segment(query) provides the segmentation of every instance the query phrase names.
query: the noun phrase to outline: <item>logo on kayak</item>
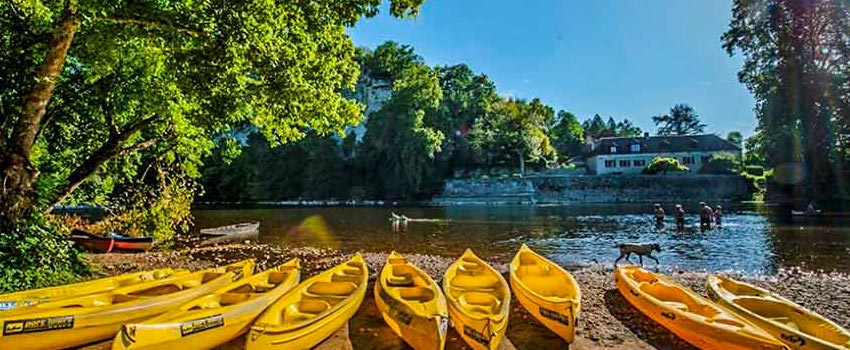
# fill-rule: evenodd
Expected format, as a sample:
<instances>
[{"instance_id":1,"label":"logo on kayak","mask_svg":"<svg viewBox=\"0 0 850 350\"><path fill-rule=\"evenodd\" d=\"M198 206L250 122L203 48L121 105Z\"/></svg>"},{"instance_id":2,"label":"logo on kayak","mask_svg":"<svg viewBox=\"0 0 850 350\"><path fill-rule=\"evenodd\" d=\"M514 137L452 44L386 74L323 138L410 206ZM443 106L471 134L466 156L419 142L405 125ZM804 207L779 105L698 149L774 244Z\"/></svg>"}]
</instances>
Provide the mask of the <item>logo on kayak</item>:
<instances>
[{"instance_id":1,"label":"logo on kayak","mask_svg":"<svg viewBox=\"0 0 850 350\"><path fill-rule=\"evenodd\" d=\"M449 323L449 320L447 316L441 316L441 318L439 322L439 328L440 334L445 335L447 332L448 327Z\"/></svg>"},{"instance_id":2,"label":"logo on kayak","mask_svg":"<svg viewBox=\"0 0 850 350\"><path fill-rule=\"evenodd\" d=\"M74 327L74 316L59 316L57 317L8 321L4 322L3 331L3 335L10 335L41 332L65 329L69 329Z\"/></svg>"},{"instance_id":3,"label":"logo on kayak","mask_svg":"<svg viewBox=\"0 0 850 350\"><path fill-rule=\"evenodd\" d=\"M13 301L8 301L10 302L0 302L0 311L12 309L17 307L17 302Z\"/></svg>"},{"instance_id":4,"label":"logo on kayak","mask_svg":"<svg viewBox=\"0 0 850 350\"><path fill-rule=\"evenodd\" d=\"M181 336L186 336L197 333L220 327L224 326L224 320L223 315L217 314L205 318L188 321L180 324Z\"/></svg>"},{"instance_id":5,"label":"logo on kayak","mask_svg":"<svg viewBox=\"0 0 850 350\"><path fill-rule=\"evenodd\" d=\"M662 312L661 314L662 316L671 320L675 320L676 319L676 315L674 313L670 312Z\"/></svg>"},{"instance_id":6,"label":"logo on kayak","mask_svg":"<svg viewBox=\"0 0 850 350\"><path fill-rule=\"evenodd\" d=\"M640 297L640 294L637 292L631 289L629 289L629 292L633 295L637 297Z\"/></svg>"},{"instance_id":7,"label":"logo on kayak","mask_svg":"<svg viewBox=\"0 0 850 350\"><path fill-rule=\"evenodd\" d=\"M489 347L490 342L490 338L479 332L473 329L468 326L464 325L463 333L466 336L487 347Z\"/></svg>"},{"instance_id":8,"label":"logo on kayak","mask_svg":"<svg viewBox=\"0 0 850 350\"><path fill-rule=\"evenodd\" d=\"M544 317L553 320L566 326L570 324L568 316L546 308L540 307L539 310L540 314Z\"/></svg>"},{"instance_id":9,"label":"logo on kayak","mask_svg":"<svg viewBox=\"0 0 850 350\"><path fill-rule=\"evenodd\" d=\"M804 338L800 336L796 335L790 335L782 333L780 335L781 338L789 343L794 344L800 346L805 346L806 342Z\"/></svg>"}]
</instances>

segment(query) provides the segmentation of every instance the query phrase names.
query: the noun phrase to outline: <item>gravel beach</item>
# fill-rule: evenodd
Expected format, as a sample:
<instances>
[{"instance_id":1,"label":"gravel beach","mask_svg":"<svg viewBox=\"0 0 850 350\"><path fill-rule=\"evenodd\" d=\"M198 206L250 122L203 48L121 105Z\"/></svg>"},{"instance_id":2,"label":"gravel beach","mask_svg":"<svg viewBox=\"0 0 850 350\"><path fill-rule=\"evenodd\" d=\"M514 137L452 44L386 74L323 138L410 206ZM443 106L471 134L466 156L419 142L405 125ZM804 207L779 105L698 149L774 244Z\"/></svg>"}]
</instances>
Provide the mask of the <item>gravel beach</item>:
<instances>
[{"instance_id":1,"label":"gravel beach","mask_svg":"<svg viewBox=\"0 0 850 350\"><path fill-rule=\"evenodd\" d=\"M615 288L612 276L612 266L595 265L570 271L581 284L583 298L577 341L570 347L538 323L517 303L513 301L507 337L514 349L695 349L630 306ZM304 279L347 259L350 253L332 249L301 247L296 248L250 243L232 244L137 254L86 254L85 259L92 265L93 278L140 270L167 267L198 269L227 263L247 258L256 258L260 270L294 257L301 258ZM850 328L850 276L842 274L812 273L793 269L781 270L774 276L736 277L769 289L829 318L845 328ZM349 340L354 349L408 349L402 341L385 325L374 304L370 285L369 294L358 312L349 323ZM429 255L405 254L406 258L438 280L454 258ZM687 286L704 295L706 272L679 271L668 275L674 280ZM389 252L362 252L369 265L372 280L383 265ZM505 274L509 257L491 257L488 262ZM467 349L457 334L450 333L447 349ZM89 350L110 348L108 341L83 348ZM241 349L241 340L223 346L218 349Z\"/></svg>"}]
</instances>

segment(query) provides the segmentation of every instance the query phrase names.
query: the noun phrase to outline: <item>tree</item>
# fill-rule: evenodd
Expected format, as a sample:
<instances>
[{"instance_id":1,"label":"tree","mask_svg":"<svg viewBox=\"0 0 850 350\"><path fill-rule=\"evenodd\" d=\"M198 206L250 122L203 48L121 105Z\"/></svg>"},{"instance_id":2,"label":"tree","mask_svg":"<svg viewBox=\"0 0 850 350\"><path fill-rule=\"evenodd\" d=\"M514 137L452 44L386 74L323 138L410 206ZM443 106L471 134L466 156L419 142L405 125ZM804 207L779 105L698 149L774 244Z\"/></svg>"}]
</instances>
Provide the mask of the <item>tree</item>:
<instances>
[{"instance_id":1,"label":"tree","mask_svg":"<svg viewBox=\"0 0 850 350\"><path fill-rule=\"evenodd\" d=\"M648 175L653 175L661 173L661 174L665 175L669 172L678 171L687 171L690 169L685 166L680 164L676 158L668 157L655 157L650 164L643 169L642 173Z\"/></svg>"},{"instance_id":2,"label":"tree","mask_svg":"<svg viewBox=\"0 0 850 350\"><path fill-rule=\"evenodd\" d=\"M90 192L124 206L149 209L152 221L170 217L169 205L178 203L184 216L194 189L191 178L200 176L200 162L214 146L213 139L237 126L253 123L273 145L303 138L308 131L324 134L340 131L361 119L361 106L338 92L353 87L359 72L354 47L344 30L364 16L376 15L381 0L355 0L342 3L311 1L191 1L187 0L111 2L63 0L13 0L0 3L0 151L0 263L5 268L0 275L0 289L28 287L59 282L78 263L68 247L39 213L68 198L92 176L122 183L103 184L111 190ZM422 0L393 0L389 10L396 16L414 16Z\"/></svg>"},{"instance_id":3,"label":"tree","mask_svg":"<svg viewBox=\"0 0 850 350\"><path fill-rule=\"evenodd\" d=\"M584 143L584 131L576 116L569 112L561 110L557 114L557 122L550 132L550 136L553 145L561 157L572 157L581 154Z\"/></svg>"},{"instance_id":4,"label":"tree","mask_svg":"<svg viewBox=\"0 0 850 350\"><path fill-rule=\"evenodd\" d=\"M608 128L602 118L599 114L595 114L592 118L586 120L582 123L582 127L586 135L590 135L594 138L598 138L602 137L605 132Z\"/></svg>"},{"instance_id":5,"label":"tree","mask_svg":"<svg viewBox=\"0 0 850 350\"><path fill-rule=\"evenodd\" d=\"M607 122L603 121L603 118L597 114L590 119L586 120L581 124L585 135L589 135L596 139L604 137L637 137L642 136L643 131L626 118L618 122L613 117L609 117Z\"/></svg>"},{"instance_id":6,"label":"tree","mask_svg":"<svg viewBox=\"0 0 850 350\"><path fill-rule=\"evenodd\" d=\"M713 154L705 160L703 166L698 173L703 174L739 174L742 170L741 163L738 155L731 153L723 153Z\"/></svg>"},{"instance_id":7,"label":"tree","mask_svg":"<svg viewBox=\"0 0 850 350\"><path fill-rule=\"evenodd\" d=\"M517 159L520 173L524 173L526 160L548 164L554 161L557 155L546 132L548 123L554 119L554 110L550 107L542 105L538 100L531 103L521 100L509 99L500 101L485 118L479 118L473 128L471 137L473 146L477 152L487 159L487 165L492 164L493 160Z\"/></svg>"},{"instance_id":8,"label":"tree","mask_svg":"<svg viewBox=\"0 0 850 350\"><path fill-rule=\"evenodd\" d=\"M699 117L691 106L684 104L678 104L671 108L669 114L656 116L653 116L652 119L658 128L657 135L673 135L682 136L703 133L706 125L700 123Z\"/></svg>"},{"instance_id":9,"label":"tree","mask_svg":"<svg viewBox=\"0 0 850 350\"><path fill-rule=\"evenodd\" d=\"M643 136L643 132L641 128L635 125L630 121L627 118L622 121L617 123L616 128L616 134L620 137L638 137Z\"/></svg>"},{"instance_id":10,"label":"tree","mask_svg":"<svg viewBox=\"0 0 850 350\"><path fill-rule=\"evenodd\" d=\"M442 99L442 93L436 73L424 64L418 63L406 67L394 76L392 95L384 106L369 116L363 141L366 156L365 167L373 172L368 177L377 183L375 190L379 191L380 195L390 198L413 198L421 195L435 156L439 152L444 136L438 129L425 125L425 116L437 109ZM388 51L381 54L394 55L399 53Z\"/></svg>"},{"instance_id":11,"label":"tree","mask_svg":"<svg viewBox=\"0 0 850 350\"><path fill-rule=\"evenodd\" d=\"M755 96L759 136L758 143L768 165L773 168L786 164L804 164L807 182L791 182L798 190L788 187L785 194L818 199L847 196L847 158L850 135L850 90L846 83L850 78L846 63L850 60L850 3L844 0L818 0L812 1L778 0L755 1L749 0L735 0L729 29L722 37L724 47L730 55L739 52L746 58L738 77Z\"/></svg>"},{"instance_id":12,"label":"tree","mask_svg":"<svg viewBox=\"0 0 850 350\"><path fill-rule=\"evenodd\" d=\"M33 148L45 140L38 135L47 122L64 123L63 116L53 112L53 106L98 113L75 115L103 131L85 138L93 150L42 200L51 204L65 197L108 161L183 135L195 139L226 130L236 123L250 121L275 143L291 141L303 137L306 127L326 134L358 121L360 106L338 94L341 89L352 87L357 75L354 48L343 30L361 17L377 14L379 0L360 0L343 4L327 3L292 4L276 2L242 1L107 3L51 0L36 2L11 1L0 4L0 30L10 36L0 42L0 80L5 81L0 92L3 114L0 171L6 185L0 193L0 217L5 221L28 216L35 204L34 185L39 171ZM78 99L58 100L53 97L60 90L99 89L114 92L97 101ZM399 16L414 15L421 0L393 1L390 11Z\"/></svg>"},{"instance_id":13,"label":"tree","mask_svg":"<svg viewBox=\"0 0 850 350\"><path fill-rule=\"evenodd\" d=\"M727 134L726 140L728 141L737 147L743 149L743 135L738 131L732 131Z\"/></svg>"}]
</instances>

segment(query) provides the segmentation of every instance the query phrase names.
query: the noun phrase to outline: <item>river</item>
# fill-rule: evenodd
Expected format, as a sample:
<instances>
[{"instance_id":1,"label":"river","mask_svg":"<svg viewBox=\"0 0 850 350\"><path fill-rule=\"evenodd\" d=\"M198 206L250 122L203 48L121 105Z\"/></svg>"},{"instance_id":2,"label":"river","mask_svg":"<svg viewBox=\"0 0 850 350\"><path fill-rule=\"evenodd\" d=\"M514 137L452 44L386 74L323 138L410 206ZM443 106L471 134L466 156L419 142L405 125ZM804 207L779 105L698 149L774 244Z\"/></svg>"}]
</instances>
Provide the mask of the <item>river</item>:
<instances>
[{"instance_id":1,"label":"river","mask_svg":"<svg viewBox=\"0 0 850 350\"><path fill-rule=\"evenodd\" d=\"M468 247L484 258L509 259L523 242L563 266L583 266L597 262L609 264L618 256L617 244L627 242L658 242L663 250L656 254L662 271L698 270L739 272L746 274L774 274L779 269L799 269L805 271L850 273L850 225L846 222L815 221L781 224L773 222L762 212L751 207L740 206L726 211L722 228L700 231L696 215L687 215L685 232L674 231L670 215L667 228L656 228L651 217L651 207L644 205L584 205L580 206L460 206L438 207L309 207L258 209L204 209L194 211L196 229L249 220L261 221L260 242L301 246L323 246L350 251L417 253L455 257ZM405 226L394 226L388 221L391 211L416 219ZM697 208L686 208L692 214Z\"/></svg>"}]
</instances>

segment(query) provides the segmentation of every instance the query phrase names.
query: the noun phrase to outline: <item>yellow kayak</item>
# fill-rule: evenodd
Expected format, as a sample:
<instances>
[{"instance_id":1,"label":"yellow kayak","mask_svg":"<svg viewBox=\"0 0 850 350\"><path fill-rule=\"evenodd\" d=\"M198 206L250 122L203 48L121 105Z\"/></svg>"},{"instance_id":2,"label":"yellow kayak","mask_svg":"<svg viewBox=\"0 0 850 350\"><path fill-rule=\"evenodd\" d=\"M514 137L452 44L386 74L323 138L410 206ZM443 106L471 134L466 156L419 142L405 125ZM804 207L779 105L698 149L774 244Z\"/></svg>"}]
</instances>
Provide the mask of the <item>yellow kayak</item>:
<instances>
[{"instance_id":1,"label":"yellow kayak","mask_svg":"<svg viewBox=\"0 0 850 350\"><path fill-rule=\"evenodd\" d=\"M440 350L444 349L448 322L448 314L446 300L440 288L428 274L408 262L399 254L392 251L376 282L374 291L376 304L382 316L388 325L404 340L412 347L417 350L429 349Z\"/></svg>"},{"instance_id":2,"label":"yellow kayak","mask_svg":"<svg viewBox=\"0 0 850 350\"><path fill-rule=\"evenodd\" d=\"M0 349L11 349L22 350L37 349L41 350L69 348L114 337L123 324L140 321L168 311L180 305L220 288L253 271L254 262L250 259L235 266L220 267L121 288L110 291L82 296L62 299L0 312L0 321L3 325L3 331L0 337Z\"/></svg>"},{"instance_id":3,"label":"yellow kayak","mask_svg":"<svg viewBox=\"0 0 850 350\"><path fill-rule=\"evenodd\" d=\"M300 284L266 309L255 322L247 338L246 349L250 350L263 349L283 349L292 350L309 349L321 342L347 323L357 310L364 299L368 282L368 268L359 252L348 261L314 276Z\"/></svg>"},{"instance_id":4,"label":"yellow kayak","mask_svg":"<svg viewBox=\"0 0 850 350\"><path fill-rule=\"evenodd\" d=\"M230 284L210 294L201 297L181 306L177 309L139 323L124 325L112 345L113 350L130 349L210 349L227 342L247 332L253 320L271 304L298 284L300 280L300 260L294 259L284 264Z\"/></svg>"},{"instance_id":5,"label":"yellow kayak","mask_svg":"<svg viewBox=\"0 0 850 350\"><path fill-rule=\"evenodd\" d=\"M510 281L511 287L518 301L539 321L566 341L571 344L575 337L577 320L579 316L580 308L581 292L578 284L571 274L559 266L533 251L523 244L512 261L510 267Z\"/></svg>"},{"instance_id":6,"label":"yellow kayak","mask_svg":"<svg viewBox=\"0 0 850 350\"><path fill-rule=\"evenodd\" d=\"M825 318L793 302L762 288L720 276L710 276L707 281L707 289L709 298L763 329L793 349L810 349L825 350L850 349L850 332Z\"/></svg>"},{"instance_id":7,"label":"yellow kayak","mask_svg":"<svg viewBox=\"0 0 850 350\"><path fill-rule=\"evenodd\" d=\"M24 306L32 305L61 298L79 296L112 290L119 288L171 277L187 273L190 271L183 269L173 269L167 268L148 271L124 274L117 276L58 286L22 291L0 295L0 311L8 310Z\"/></svg>"},{"instance_id":8,"label":"yellow kayak","mask_svg":"<svg viewBox=\"0 0 850 350\"><path fill-rule=\"evenodd\" d=\"M615 268L615 279L620 293L638 310L686 341L703 350L746 350L757 349L762 350L787 349L784 345L769 334L730 312L663 276L635 266L626 266Z\"/></svg>"},{"instance_id":9,"label":"yellow kayak","mask_svg":"<svg viewBox=\"0 0 850 350\"><path fill-rule=\"evenodd\" d=\"M504 337L508 322L508 316L510 308L510 291L507 283L500 273L475 255L471 250L467 249L459 259L450 265L444 276L442 283L446 295L451 323L464 340L468 344L474 349L497 349Z\"/></svg>"}]
</instances>

